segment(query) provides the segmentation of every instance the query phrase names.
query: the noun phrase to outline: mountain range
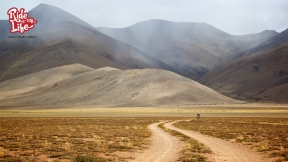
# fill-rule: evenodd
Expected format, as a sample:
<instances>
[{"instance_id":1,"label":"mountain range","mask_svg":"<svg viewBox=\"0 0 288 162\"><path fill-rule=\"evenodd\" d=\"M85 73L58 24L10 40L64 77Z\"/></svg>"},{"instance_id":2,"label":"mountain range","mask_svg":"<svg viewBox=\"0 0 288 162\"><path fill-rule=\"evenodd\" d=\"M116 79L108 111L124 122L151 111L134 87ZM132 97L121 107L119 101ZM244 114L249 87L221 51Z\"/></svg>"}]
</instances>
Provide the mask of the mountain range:
<instances>
[{"instance_id":1,"label":"mountain range","mask_svg":"<svg viewBox=\"0 0 288 162\"><path fill-rule=\"evenodd\" d=\"M6 107L42 105L61 106L69 104L73 106L77 105L112 106L165 106L205 104L241 103L237 100L250 101L275 102L287 102L288 82L287 30L280 33L270 30L266 30L259 33L244 35L232 35L205 23L180 22L180 23L161 20L149 20L124 28L114 28L94 27L73 15L59 8L45 4L41 4L27 13L38 21L37 26L26 34L36 36L36 38L22 39L10 38L9 25L8 20L0 20L0 107Z\"/></svg>"},{"instance_id":2,"label":"mountain range","mask_svg":"<svg viewBox=\"0 0 288 162\"><path fill-rule=\"evenodd\" d=\"M185 76L193 79L197 79L199 78L216 66L220 64L228 57L232 56L237 53L255 46L272 37L278 34L277 32L267 30L260 33L247 35L237 36L231 35L205 23L193 23L181 22L179 23L161 20L148 20L150 21L141 22L126 28L96 28L101 32L116 39L146 52L156 58L171 66L175 67L181 71L186 72Z\"/></svg>"},{"instance_id":3,"label":"mountain range","mask_svg":"<svg viewBox=\"0 0 288 162\"><path fill-rule=\"evenodd\" d=\"M47 24L37 30L32 30L29 34L37 36L33 39L5 39L0 42L0 63L0 81L10 79L55 67L69 64L78 63L94 68L109 66L121 69L138 68L158 68L173 71L171 68L164 63L154 58L142 51L133 47L118 41L91 28L75 23L81 20L76 19L75 21L66 21L66 19L70 20L74 20L75 17L71 15L71 17L67 18L63 21L55 23L51 22L41 24ZM30 11L38 11L38 7L49 10L49 6L44 7L41 5ZM41 22L41 14L38 14L38 21ZM54 13L59 13L58 17L61 17L60 8L59 11ZM52 8L53 12L55 9L53 6Z\"/></svg>"},{"instance_id":4,"label":"mountain range","mask_svg":"<svg viewBox=\"0 0 288 162\"><path fill-rule=\"evenodd\" d=\"M200 79L199 82L212 88L221 93L235 98L247 100L251 99L255 100L259 100L284 102L288 102L288 28L286 30L255 47L241 52L232 57L231 61L215 69Z\"/></svg>"}]
</instances>

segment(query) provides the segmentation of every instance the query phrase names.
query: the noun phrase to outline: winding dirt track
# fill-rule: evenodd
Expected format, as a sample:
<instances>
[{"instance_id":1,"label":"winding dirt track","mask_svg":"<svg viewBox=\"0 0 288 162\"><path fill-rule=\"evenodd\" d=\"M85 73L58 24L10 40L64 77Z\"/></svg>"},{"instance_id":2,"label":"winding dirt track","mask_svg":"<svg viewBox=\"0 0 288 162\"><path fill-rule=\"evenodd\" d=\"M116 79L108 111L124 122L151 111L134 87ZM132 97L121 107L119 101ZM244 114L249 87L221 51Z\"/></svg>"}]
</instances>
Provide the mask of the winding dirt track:
<instances>
[{"instance_id":1,"label":"winding dirt track","mask_svg":"<svg viewBox=\"0 0 288 162\"><path fill-rule=\"evenodd\" d=\"M201 133L193 131L180 129L172 125L173 124L177 122L178 121L176 121L164 124L165 127L179 132L197 140L198 141L211 149L213 152L209 158L208 160L216 162L246 162L267 162L271 161L270 159L266 159L261 155L257 153L254 152L247 147L234 143L217 138L201 134Z\"/></svg>"},{"instance_id":2,"label":"winding dirt track","mask_svg":"<svg viewBox=\"0 0 288 162\"><path fill-rule=\"evenodd\" d=\"M141 162L176 162L179 157L179 152L182 150L183 146L179 139L167 133L157 126L162 123L161 122L159 123L155 123L150 125L149 128L152 132L152 136L151 139L153 143L152 144L149 149L146 150L142 153L138 155L134 161Z\"/></svg>"}]
</instances>

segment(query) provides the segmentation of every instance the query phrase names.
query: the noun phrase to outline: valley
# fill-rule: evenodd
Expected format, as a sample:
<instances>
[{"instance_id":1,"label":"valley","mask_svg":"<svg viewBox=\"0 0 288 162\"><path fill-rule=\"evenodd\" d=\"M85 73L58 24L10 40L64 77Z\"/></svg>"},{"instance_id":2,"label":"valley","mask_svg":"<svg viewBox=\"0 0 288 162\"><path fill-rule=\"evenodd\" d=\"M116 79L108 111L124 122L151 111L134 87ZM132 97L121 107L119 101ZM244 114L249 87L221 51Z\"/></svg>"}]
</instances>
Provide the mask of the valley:
<instances>
[{"instance_id":1,"label":"valley","mask_svg":"<svg viewBox=\"0 0 288 162\"><path fill-rule=\"evenodd\" d=\"M178 161L187 162L197 161L208 162L236 161L243 162L252 161L273 162L288 161L288 29L282 31L276 30L261 30L253 33L238 35L231 34L217 27L204 22L166 20L156 16L148 19L142 19L133 24L122 27L100 27L85 21L90 19L76 16L69 7L77 2L69 2L64 9L48 4L41 3L35 6L27 13L37 21L36 27L22 34L9 33L10 25L8 20L0 20L0 162L24 162L28 161L45 162L106 162L111 161L124 162L128 161L147 162L155 161L172 162ZM103 11L94 9L87 16L91 14L98 22L103 18L97 14ZM83 10L88 5L81 2L76 9ZM116 19L119 24L130 19L121 17L121 21ZM109 19L110 13L103 17ZM100 3L92 7L97 8ZM120 12L119 16L127 12ZM253 23L249 28L254 28ZM265 21L270 19L266 16Z\"/></svg>"}]
</instances>

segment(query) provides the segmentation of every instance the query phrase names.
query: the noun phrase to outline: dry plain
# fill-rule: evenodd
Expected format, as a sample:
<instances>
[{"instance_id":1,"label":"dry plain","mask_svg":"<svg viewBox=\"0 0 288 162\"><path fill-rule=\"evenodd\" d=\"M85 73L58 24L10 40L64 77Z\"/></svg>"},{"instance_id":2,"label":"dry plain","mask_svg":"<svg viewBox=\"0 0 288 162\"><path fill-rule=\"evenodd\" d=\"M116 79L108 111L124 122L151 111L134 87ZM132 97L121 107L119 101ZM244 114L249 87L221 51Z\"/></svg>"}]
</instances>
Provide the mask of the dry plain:
<instances>
[{"instance_id":1,"label":"dry plain","mask_svg":"<svg viewBox=\"0 0 288 162\"><path fill-rule=\"evenodd\" d=\"M242 105L201 105L190 107L158 107L110 108L93 108L89 107L75 108L50 109L46 107L15 108L11 110L0 110L0 161L67 161L135 161L146 154L150 155L150 159L158 161L169 161L169 157L173 161L217 161L216 153L204 144L180 132L174 132L168 129L164 123L169 122L180 121L172 125L180 129L190 131L197 131L204 135L222 140L230 143L239 145L240 148L245 147L252 156L260 156L263 161L287 161L288 119L288 110L287 105L242 104ZM200 122L195 119L197 112L201 114ZM161 147L163 143L168 143L166 147ZM174 157L166 156L173 152ZM148 157L143 159L138 161L147 161ZM149 154L149 150L153 152L153 156ZM155 124L161 122L163 124Z\"/></svg>"},{"instance_id":2,"label":"dry plain","mask_svg":"<svg viewBox=\"0 0 288 162\"><path fill-rule=\"evenodd\" d=\"M223 104L213 105L192 105L180 107L181 106L175 107L127 107L107 108L91 107L87 106L79 107L65 107L55 106L51 107L49 106L11 107L1 107L0 112L0 117L190 117L194 118L196 113L200 113L202 117L268 117L288 117L288 104L264 104L256 103L254 104L235 104L227 105Z\"/></svg>"}]
</instances>

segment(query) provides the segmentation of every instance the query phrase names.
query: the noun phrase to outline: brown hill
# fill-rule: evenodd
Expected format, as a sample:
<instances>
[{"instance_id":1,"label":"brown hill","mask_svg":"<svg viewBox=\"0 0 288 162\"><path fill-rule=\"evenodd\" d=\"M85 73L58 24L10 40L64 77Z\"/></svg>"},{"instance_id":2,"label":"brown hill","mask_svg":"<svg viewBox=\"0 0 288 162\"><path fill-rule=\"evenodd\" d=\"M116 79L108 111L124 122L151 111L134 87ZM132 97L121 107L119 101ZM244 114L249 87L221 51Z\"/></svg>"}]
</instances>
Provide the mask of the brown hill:
<instances>
[{"instance_id":1,"label":"brown hill","mask_svg":"<svg viewBox=\"0 0 288 162\"><path fill-rule=\"evenodd\" d=\"M281 33L258 46L254 48L247 50L235 55L234 61L228 63L212 71L199 80L199 82L223 94L225 94L235 98L262 100L267 101L271 101L288 102L288 30L286 30Z\"/></svg>"},{"instance_id":2,"label":"brown hill","mask_svg":"<svg viewBox=\"0 0 288 162\"><path fill-rule=\"evenodd\" d=\"M156 69L145 69L123 70L108 67L97 69L93 69L77 64L72 65L64 66L51 69L6 81L0 83L0 103L1 107L28 106L66 106L73 107L85 105L98 107L137 106L171 106L195 104L210 104L233 103L239 102L217 93L211 89L189 79L168 71ZM46 78L54 78L46 82Z\"/></svg>"},{"instance_id":3,"label":"brown hill","mask_svg":"<svg viewBox=\"0 0 288 162\"><path fill-rule=\"evenodd\" d=\"M144 51L154 57L155 57L178 70L186 73L185 76L195 79L200 77L214 67L220 64L223 59L245 49L253 47L277 34L275 31L269 31L256 34L241 36L234 36L224 32L206 23L188 23L184 22L178 23L161 20L148 20L150 21L140 22L132 26L125 28L97 28L97 30L118 40Z\"/></svg>"},{"instance_id":4,"label":"brown hill","mask_svg":"<svg viewBox=\"0 0 288 162\"><path fill-rule=\"evenodd\" d=\"M11 39L0 41L0 81L18 77L24 75L51 68L64 65L78 63L95 68L109 66L121 69L136 68L157 68L171 70L167 65L137 49L118 41L90 28L71 22L61 22L50 26L48 26L41 31L34 31L33 34L37 36L37 38L31 39Z\"/></svg>"},{"instance_id":5,"label":"brown hill","mask_svg":"<svg viewBox=\"0 0 288 162\"><path fill-rule=\"evenodd\" d=\"M34 92L42 89L50 85L60 81L63 80L70 78L79 74L81 74L94 70L94 69L89 67L78 64L74 64L72 65L67 65L63 66L60 68L54 68L36 73L28 75L22 76L20 82L18 78L14 79L13 79L3 82L1 82L0 87L1 91L0 94L0 98L2 99L9 98L20 95L25 95L26 93L31 94L31 92Z\"/></svg>"}]
</instances>

